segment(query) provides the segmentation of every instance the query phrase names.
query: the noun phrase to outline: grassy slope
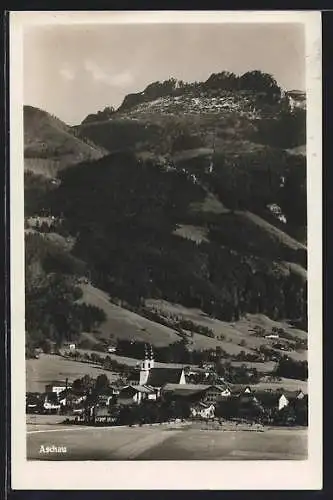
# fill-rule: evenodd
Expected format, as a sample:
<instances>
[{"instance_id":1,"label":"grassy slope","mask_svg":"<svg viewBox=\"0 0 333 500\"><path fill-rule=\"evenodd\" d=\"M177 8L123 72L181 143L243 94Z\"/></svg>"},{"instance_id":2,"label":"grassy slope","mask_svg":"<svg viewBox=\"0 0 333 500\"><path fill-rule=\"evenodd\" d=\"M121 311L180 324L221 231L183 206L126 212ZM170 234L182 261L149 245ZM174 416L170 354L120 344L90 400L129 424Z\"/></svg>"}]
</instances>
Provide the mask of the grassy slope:
<instances>
[{"instance_id":1,"label":"grassy slope","mask_svg":"<svg viewBox=\"0 0 333 500\"><path fill-rule=\"evenodd\" d=\"M24 106L24 138L25 160L25 169L33 171L35 173L42 174L53 177L60 168L89 159L96 159L103 156L104 152L102 148L85 142L74 136L70 128L65 123L46 112L29 106Z\"/></svg>"},{"instance_id":2,"label":"grassy slope","mask_svg":"<svg viewBox=\"0 0 333 500\"><path fill-rule=\"evenodd\" d=\"M107 294L100 290L90 285L82 285L83 295L82 301L94 305L103 309L108 319L101 325L100 330L104 338L109 338L111 333L115 338L124 339L134 339L143 341L158 346L166 345L180 340L179 335L171 329L148 320L132 312L122 308L110 302Z\"/></svg>"},{"instance_id":3,"label":"grassy slope","mask_svg":"<svg viewBox=\"0 0 333 500\"><path fill-rule=\"evenodd\" d=\"M275 240L280 243L293 250L297 250L299 249L306 250L306 246L299 242L284 232L263 219L257 215L247 211L245 212L241 212L241 216L249 221L254 225L261 229L266 234L268 238Z\"/></svg>"},{"instance_id":4,"label":"grassy slope","mask_svg":"<svg viewBox=\"0 0 333 500\"><path fill-rule=\"evenodd\" d=\"M176 229L174 230L174 234L183 238L192 240L199 244L203 242L204 241L208 242L209 240L207 237L208 231L207 229L199 226L195 226L186 224L178 224Z\"/></svg>"},{"instance_id":5,"label":"grassy slope","mask_svg":"<svg viewBox=\"0 0 333 500\"><path fill-rule=\"evenodd\" d=\"M119 339L134 339L146 342L156 346L160 346L167 345L182 338L172 329L144 318L132 312L111 303L108 298L108 295L97 288L90 285L82 285L83 295L82 300L103 309L108 319L101 325L100 330L105 338L110 338L110 334ZM240 346L235 342L222 341L217 338L211 338L195 333L193 337L193 349L208 349L220 346L230 354L237 354L242 350L250 352L249 349ZM230 332L234 332L233 328L226 323L210 319L206 314L202 319L199 313L177 305L173 307L175 311L190 312L183 315L196 322L210 327L215 326L216 335L223 333L229 328ZM240 335L238 341L246 336ZM155 301L148 301L147 303L155 303Z\"/></svg>"},{"instance_id":6,"label":"grassy slope","mask_svg":"<svg viewBox=\"0 0 333 500\"><path fill-rule=\"evenodd\" d=\"M271 340L254 336L251 332L255 326L259 326L265 329L268 335L273 327L280 327L285 329L285 331L293 335L295 339L303 339L307 338L307 333L291 327L287 322L280 322L274 321L262 314L248 314L243 318L236 322L230 323L211 318L200 310L187 308L178 304L171 304L167 301L155 300L149 300L145 303L149 306L167 313L171 313L212 329L217 338L221 335L225 335L225 340L219 342L225 351L231 354L236 354L242 350L248 352L263 345L271 346L272 342ZM287 354L294 359L299 360L307 359L307 351L301 351L299 352L291 351ZM193 339L198 346L202 342L201 338L204 338L206 343L214 343L215 339L206 338L201 335L195 334ZM241 341L246 341L246 346L239 346Z\"/></svg>"},{"instance_id":7,"label":"grassy slope","mask_svg":"<svg viewBox=\"0 0 333 500\"><path fill-rule=\"evenodd\" d=\"M290 333L296 338L303 339L307 336L306 332L293 328L285 322L276 322L263 315L249 315L235 323L229 323L211 318L200 310L187 308L178 304L171 304L166 301L150 300L146 302L147 306L157 308L166 312L172 313L201 325L211 328L215 335L215 339L195 333L193 337L193 349L208 349L220 346L230 354L236 354L242 351L248 352L263 345L271 345L272 340L256 337L250 331L257 325L265 328L268 335L274 326L284 328L286 332ZM180 340L180 336L172 329L146 319L136 314L110 302L107 294L97 288L90 285L82 285L84 295L82 299L86 302L99 307L104 310L108 320L101 325L100 331L105 339L110 338L111 333L115 338L124 339L134 339L150 343L156 346L162 346ZM307 355L306 351L297 352L292 351L288 353L292 358L299 360L306 359ZM242 340L246 341L246 346L239 346ZM225 340L218 340L221 335L225 335ZM269 370L270 366L266 365L264 370Z\"/></svg>"}]
</instances>

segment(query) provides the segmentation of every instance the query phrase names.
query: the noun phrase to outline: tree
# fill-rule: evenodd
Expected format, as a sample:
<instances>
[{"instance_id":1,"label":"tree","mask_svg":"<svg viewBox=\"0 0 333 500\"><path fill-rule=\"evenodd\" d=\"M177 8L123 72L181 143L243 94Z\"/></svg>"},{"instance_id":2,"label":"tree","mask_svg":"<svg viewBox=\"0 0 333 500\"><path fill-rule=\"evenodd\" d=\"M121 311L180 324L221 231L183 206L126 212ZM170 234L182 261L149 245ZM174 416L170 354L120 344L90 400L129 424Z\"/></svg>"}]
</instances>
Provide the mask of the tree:
<instances>
[{"instance_id":1,"label":"tree","mask_svg":"<svg viewBox=\"0 0 333 500\"><path fill-rule=\"evenodd\" d=\"M207 80L204 84L204 87L209 89L230 90L235 90L237 87L238 79L235 74L227 71L224 71L220 73L213 73Z\"/></svg>"},{"instance_id":2,"label":"tree","mask_svg":"<svg viewBox=\"0 0 333 500\"><path fill-rule=\"evenodd\" d=\"M279 203L283 212L286 216L289 224L295 227L306 227L307 223L307 200L306 165L306 158L301 157L297 157L290 161L288 170L285 176L285 182L279 193Z\"/></svg>"},{"instance_id":3,"label":"tree","mask_svg":"<svg viewBox=\"0 0 333 500\"><path fill-rule=\"evenodd\" d=\"M278 94L279 98L281 95L281 90L276 81L270 74L262 72L258 70L255 70L244 73L239 79L239 88L245 90L252 90L258 92L265 92L270 95L274 94Z\"/></svg>"},{"instance_id":4,"label":"tree","mask_svg":"<svg viewBox=\"0 0 333 500\"><path fill-rule=\"evenodd\" d=\"M107 388L108 388L109 384L109 380L107 376L104 374L102 374L98 376L96 380L95 387L96 392L101 392Z\"/></svg>"},{"instance_id":5,"label":"tree","mask_svg":"<svg viewBox=\"0 0 333 500\"><path fill-rule=\"evenodd\" d=\"M308 376L308 361L295 361L291 359L287 356L283 356L279 361L275 371L275 375L281 377L296 379L303 380L307 380Z\"/></svg>"},{"instance_id":6,"label":"tree","mask_svg":"<svg viewBox=\"0 0 333 500\"><path fill-rule=\"evenodd\" d=\"M93 384L93 380L91 376L87 375L86 375L81 378L82 383L82 386L84 390L88 390L88 389L92 388Z\"/></svg>"},{"instance_id":7,"label":"tree","mask_svg":"<svg viewBox=\"0 0 333 500\"><path fill-rule=\"evenodd\" d=\"M45 354L50 354L52 351L52 342L48 339L44 339L40 344L40 346Z\"/></svg>"}]
</instances>

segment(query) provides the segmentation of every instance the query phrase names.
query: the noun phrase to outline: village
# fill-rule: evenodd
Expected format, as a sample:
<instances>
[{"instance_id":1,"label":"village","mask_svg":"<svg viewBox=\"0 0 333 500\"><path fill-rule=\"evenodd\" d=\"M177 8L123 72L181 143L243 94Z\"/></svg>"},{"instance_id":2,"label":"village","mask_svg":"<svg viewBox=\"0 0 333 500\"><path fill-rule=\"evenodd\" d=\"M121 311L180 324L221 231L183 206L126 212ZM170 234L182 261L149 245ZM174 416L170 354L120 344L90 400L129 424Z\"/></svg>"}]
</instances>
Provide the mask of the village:
<instances>
[{"instance_id":1,"label":"village","mask_svg":"<svg viewBox=\"0 0 333 500\"><path fill-rule=\"evenodd\" d=\"M156 367L153 350L150 345L146 345L144 358L140 365L127 371L126 376L111 382L106 371L95 378L88 375L72 380L54 381L46 384L44 392L27 392L26 397L26 414L55 414L63 417L63 423L91 425L138 425L176 421L201 421L234 422L251 424L289 426L307 426L308 395L301 389L287 391L282 388L263 388L255 384L240 384L232 383L217 375L213 363L206 363L200 367ZM73 352L76 348L75 344L69 344L68 349Z\"/></svg>"}]
</instances>

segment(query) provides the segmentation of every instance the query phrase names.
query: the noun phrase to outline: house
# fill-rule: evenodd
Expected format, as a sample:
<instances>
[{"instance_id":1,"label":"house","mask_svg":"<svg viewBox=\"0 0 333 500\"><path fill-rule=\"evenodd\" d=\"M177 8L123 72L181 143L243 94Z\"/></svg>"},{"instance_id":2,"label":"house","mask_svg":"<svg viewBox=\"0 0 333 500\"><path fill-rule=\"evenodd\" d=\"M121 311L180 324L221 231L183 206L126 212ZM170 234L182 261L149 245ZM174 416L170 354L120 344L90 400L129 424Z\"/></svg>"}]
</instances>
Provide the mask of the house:
<instances>
[{"instance_id":1,"label":"house","mask_svg":"<svg viewBox=\"0 0 333 500\"><path fill-rule=\"evenodd\" d=\"M41 413L41 412L43 408L43 402L41 396L41 394L37 393L27 393L26 396L26 413Z\"/></svg>"},{"instance_id":2,"label":"house","mask_svg":"<svg viewBox=\"0 0 333 500\"><path fill-rule=\"evenodd\" d=\"M249 385L237 384L233 384L229 386L232 394L235 395L241 396L244 395L253 395L251 387Z\"/></svg>"},{"instance_id":3,"label":"house","mask_svg":"<svg viewBox=\"0 0 333 500\"><path fill-rule=\"evenodd\" d=\"M302 91L298 90L292 90L286 92L286 95L289 101L290 106L293 111L296 108L306 109L306 93Z\"/></svg>"},{"instance_id":4,"label":"house","mask_svg":"<svg viewBox=\"0 0 333 500\"><path fill-rule=\"evenodd\" d=\"M231 393L230 387L225 383L224 384L214 385L209 386L208 388L204 390L203 401L203 402L208 403L214 403L214 404L219 400L224 397L229 397Z\"/></svg>"},{"instance_id":5,"label":"house","mask_svg":"<svg viewBox=\"0 0 333 500\"><path fill-rule=\"evenodd\" d=\"M275 409L279 411L288 406L292 402L296 400L300 400L304 398L305 394L301 391L283 391L256 391L254 394L255 400L265 408L270 409Z\"/></svg>"},{"instance_id":6,"label":"house","mask_svg":"<svg viewBox=\"0 0 333 500\"><path fill-rule=\"evenodd\" d=\"M85 401L86 397L86 395L84 391L75 391L71 389L64 390L58 394L58 399L61 406L74 407Z\"/></svg>"},{"instance_id":7,"label":"house","mask_svg":"<svg viewBox=\"0 0 333 500\"><path fill-rule=\"evenodd\" d=\"M290 403L291 402L297 400L302 400L308 396L301 390L297 390L295 391L283 391L283 393Z\"/></svg>"},{"instance_id":8,"label":"house","mask_svg":"<svg viewBox=\"0 0 333 500\"><path fill-rule=\"evenodd\" d=\"M67 379L66 381L54 381L50 383L45 386L45 391L46 393L53 392L57 394L58 395L65 390L71 388L71 384L70 384Z\"/></svg>"},{"instance_id":9,"label":"house","mask_svg":"<svg viewBox=\"0 0 333 500\"><path fill-rule=\"evenodd\" d=\"M113 402L115 400L115 396L112 391L108 391L110 390L106 391L102 391L104 392L96 396L96 405L100 407L108 407L112 401Z\"/></svg>"},{"instance_id":10,"label":"house","mask_svg":"<svg viewBox=\"0 0 333 500\"><path fill-rule=\"evenodd\" d=\"M67 342L63 344L64 349L71 351L69 352L74 352L76 349L76 345L75 343L71 343Z\"/></svg>"},{"instance_id":11,"label":"house","mask_svg":"<svg viewBox=\"0 0 333 500\"><path fill-rule=\"evenodd\" d=\"M58 413L60 410L61 406L58 400L58 397L56 392L46 392L43 396L43 405L42 405L44 413Z\"/></svg>"},{"instance_id":12,"label":"house","mask_svg":"<svg viewBox=\"0 0 333 500\"><path fill-rule=\"evenodd\" d=\"M190 402L202 403L210 405L212 404L216 404L221 398L230 396L231 392L227 384L219 385L191 384L187 384L183 385L179 384L166 384L161 391L162 397L166 400L176 400L185 399Z\"/></svg>"},{"instance_id":13,"label":"house","mask_svg":"<svg viewBox=\"0 0 333 500\"><path fill-rule=\"evenodd\" d=\"M102 407L96 407L94 410L94 423L96 424L100 423L98 424L105 423L103 424L110 423L108 424L114 423L115 417L109 412L108 408Z\"/></svg>"},{"instance_id":14,"label":"house","mask_svg":"<svg viewBox=\"0 0 333 500\"><path fill-rule=\"evenodd\" d=\"M201 402L191 406L190 411L191 417L196 418L201 418L205 419L214 418L215 412L215 408L213 404L208 405L208 404Z\"/></svg>"},{"instance_id":15,"label":"house","mask_svg":"<svg viewBox=\"0 0 333 500\"><path fill-rule=\"evenodd\" d=\"M110 391L113 396L117 396L118 395L120 391L122 386L118 385L110 385L109 388Z\"/></svg>"},{"instance_id":16,"label":"house","mask_svg":"<svg viewBox=\"0 0 333 500\"><path fill-rule=\"evenodd\" d=\"M117 398L117 402L121 405L136 404L140 404L144 400L149 400L147 399L153 400L157 398L156 391L151 387L136 385L130 385L121 389Z\"/></svg>"}]
</instances>

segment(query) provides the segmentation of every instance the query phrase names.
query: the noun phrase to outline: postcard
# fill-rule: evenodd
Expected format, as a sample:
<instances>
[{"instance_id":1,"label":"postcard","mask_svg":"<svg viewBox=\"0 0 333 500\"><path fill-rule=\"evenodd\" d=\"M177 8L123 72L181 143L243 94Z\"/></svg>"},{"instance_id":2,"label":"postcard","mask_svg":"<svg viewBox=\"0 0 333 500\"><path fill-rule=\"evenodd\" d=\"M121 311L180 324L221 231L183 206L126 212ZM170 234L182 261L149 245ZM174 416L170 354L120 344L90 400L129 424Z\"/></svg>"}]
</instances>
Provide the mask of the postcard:
<instances>
[{"instance_id":1,"label":"postcard","mask_svg":"<svg viewBox=\"0 0 333 500\"><path fill-rule=\"evenodd\" d=\"M10 12L10 153L12 482L12 489L171 489L314 490L322 488L322 351L321 116L321 15L314 11L138 11Z\"/></svg>"}]
</instances>

